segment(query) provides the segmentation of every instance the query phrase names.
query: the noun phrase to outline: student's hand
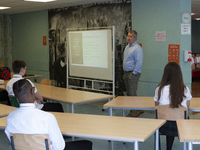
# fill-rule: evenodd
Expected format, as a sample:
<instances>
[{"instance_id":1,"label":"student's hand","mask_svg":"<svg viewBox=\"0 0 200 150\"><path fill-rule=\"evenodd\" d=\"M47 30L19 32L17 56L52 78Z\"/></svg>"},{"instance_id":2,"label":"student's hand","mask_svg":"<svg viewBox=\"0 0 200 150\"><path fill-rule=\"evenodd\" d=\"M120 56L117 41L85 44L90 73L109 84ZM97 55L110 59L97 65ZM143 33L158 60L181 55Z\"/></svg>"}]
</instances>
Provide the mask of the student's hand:
<instances>
[{"instance_id":1,"label":"student's hand","mask_svg":"<svg viewBox=\"0 0 200 150\"><path fill-rule=\"evenodd\" d=\"M36 101L38 104L42 104L42 102L40 100L36 99Z\"/></svg>"}]
</instances>

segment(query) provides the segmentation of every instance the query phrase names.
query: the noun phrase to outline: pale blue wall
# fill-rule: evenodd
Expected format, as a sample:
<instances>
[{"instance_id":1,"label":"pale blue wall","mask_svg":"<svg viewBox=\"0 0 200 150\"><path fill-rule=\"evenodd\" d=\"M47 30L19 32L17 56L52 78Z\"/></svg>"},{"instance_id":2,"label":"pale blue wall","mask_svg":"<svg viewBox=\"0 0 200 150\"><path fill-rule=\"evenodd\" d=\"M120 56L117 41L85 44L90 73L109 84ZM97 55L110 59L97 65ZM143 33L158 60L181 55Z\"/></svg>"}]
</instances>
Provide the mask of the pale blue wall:
<instances>
[{"instance_id":1,"label":"pale blue wall","mask_svg":"<svg viewBox=\"0 0 200 150\"><path fill-rule=\"evenodd\" d=\"M183 62L183 50L191 49L191 35L181 35L181 28L180 30L181 22L181 16L182 12L191 13L191 0L136 0L132 0L132 28L138 32L138 42L142 44L144 53L144 57L142 73L139 83L138 92L139 96L154 96L154 91L156 87L159 83L161 79L164 67L168 62L168 44L180 44L180 65L182 69L185 84L191 89L191 70L190 63ZM155 31L166 31L166 42L155 42Z\"/></svg>"},{"instance_id":2,"label":"pale blue wall","mask_svg":"<svg viewBox=\"0 0 200 150\"><path fill-rule=\"evenodd\" d=\"M142 75L140 79L138 93L139 96L153 96L154 90L160 81L162 76L164 66L165 66L168 61L168 44L180 44L180 65L182 69L185 84L191 89L191 70L190 63L183 62L183 50L191 49L191 35L181 35L180 30L181 20L181 16L182 12L191 13L191 0L132 0L132 28L136 30L139 33L138 42L143 44L144 56L144 60L142 72ZM42 39L43 36L47 36L48 40L48 10L44 11L35 12L19 14L12 15L13 39L13 59L22 59L27 62L28 68L28 73L40 74L44 75L45 79L49 77L49 48L47 42L47 46L43 46ZM155 31L166 31L167 35L167 42L155 42Z\"/></svg>"},{"instance_id":3,"label":"pale blue wall","mask_svg":"<svg viewBox=\"0 0 200 150\"><path fill-rule=\"evenodd\" d=\"M49 78L49 48L48 43L47 44L47 46L43 46L43 36L47 36L47 42L48 42L48 12L47 10L45 11L32 12L28 13L16 14L11 16L12 20L13 40L13 60L17 59L24 60L27 64L27 72L30 73L44 75L44 78Z\"/></svg>"}]
</instances>

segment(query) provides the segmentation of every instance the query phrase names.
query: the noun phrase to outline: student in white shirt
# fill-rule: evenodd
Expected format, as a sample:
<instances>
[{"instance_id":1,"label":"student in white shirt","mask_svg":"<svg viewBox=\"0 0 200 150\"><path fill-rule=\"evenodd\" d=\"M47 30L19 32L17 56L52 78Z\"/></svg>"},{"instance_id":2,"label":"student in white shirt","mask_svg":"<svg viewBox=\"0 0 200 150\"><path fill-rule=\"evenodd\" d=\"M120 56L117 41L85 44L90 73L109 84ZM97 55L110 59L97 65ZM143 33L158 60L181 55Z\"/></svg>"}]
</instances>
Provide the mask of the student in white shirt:
<instances>
[{"instance_id":1,"label":"student in white shirt","mask_svg":"<svg viewBox=\"0 0 200 150\"><path fill-rule=\"evenodd\" d=\"M156 89L155 91L154 102L155 100L155 105L169 105L173 108L186 107L188 110L190 103L190 99L192 98L189 88L184 85L181 69L179 65L175 62L169 62L165 67L161 82L160 83ZM175 135L176 136L178 136L176 121L167 121L160 129L159 131L163 134L166 135L167 150L171 150L172 148L173 143Z\"/></svg>"},{"instance_id":2,"label":"student in white shirt","mask_svg":"<svg viewBox=\"0 0 200 150\"><path fill-rule=\"evenodd\" d=\"M26 63L24 61L20 60L16 60L12 62L12 68L14 73L13 77L7 84L6 89L8 93L9 96L15 96L14 92L13 91L13 84L17 81L24 78L21 76L24 76L26 72ZM41 109L45 111L51 111L60 112L64 112L62 105L59 103L47 103L43 104L43 99L42 97L35 86L31 81L27 79L34 88L35 96L36 98L34 102L35 106L39 109Z\"/></svg>"},{"instance_id":3,"label":"student in white shirt","mask_svg":"<svg viewBox=\"0 0 200 150\"><path fill-rule=\"evenodd\" d=\"M32 86L29 81L25 79L21 79L14 83L13 88L14 93L16 98L19 100L20 104L20 108L12 112L8 115L6 127L5 132L9 140L10 140L10 133L32 134L47 134L49 137L50 144L51 150L64 150L62 149L69 150L92 150L92 142L86 140L70 142L65 143L57 122L57 121L53 114L46 112L36 108L34 104L35 98L35 90Z\"/></svg>"}]
</instances>

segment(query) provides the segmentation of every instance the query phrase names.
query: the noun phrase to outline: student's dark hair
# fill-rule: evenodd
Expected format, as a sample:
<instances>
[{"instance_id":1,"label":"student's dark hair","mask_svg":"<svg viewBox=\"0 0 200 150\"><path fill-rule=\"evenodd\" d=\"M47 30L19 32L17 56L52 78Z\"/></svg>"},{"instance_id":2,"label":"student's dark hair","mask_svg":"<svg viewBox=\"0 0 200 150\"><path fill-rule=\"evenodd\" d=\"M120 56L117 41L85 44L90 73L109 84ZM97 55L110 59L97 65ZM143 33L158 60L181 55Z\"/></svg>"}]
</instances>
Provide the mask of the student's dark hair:
<instances>
[{"instance_id":1,"label":"student's dark hair","mask_svg":"<svg viewBox=\"0 0 200 150\"><path fill-rule=\"evenodd\" d=\"M29 81L25 79L21 79L17 81L13 84L13 91L15 95L16 98L19 99L20 102L20 99L28 94L32 88L32 87Z\"/></svg>"},{"instance_id":2,"label":"student's dark hair","mask_svg":"<svg viewBox=\"0 0 200 150\"><path fill-rule=\"evenodd\" d=\"M170 86L169 90L170 106L173 108L179 108L177 107L181 106L181 102L183 101L183 97L187 97L184 95L184 91L186 87L184 84L181 70L180 66L175 62L169 62L165 67L161 82L160 83L158 86L159 87L158 94L158 100L160 99L162 90L164 86L168 85Z\"/></svg>"},{"instance_id":3,"label":"student's dark hair","mask_svg":"<svg viewBox=\"0 0 200 150\"><path fill-rule=\"evenodd\" d=\"M24 61L20 60L16 60L12 62L12 68L14 73L19 73L21 69L21 68L25 68L26 67L26 63Z\"/></svg>"}]
</instances>

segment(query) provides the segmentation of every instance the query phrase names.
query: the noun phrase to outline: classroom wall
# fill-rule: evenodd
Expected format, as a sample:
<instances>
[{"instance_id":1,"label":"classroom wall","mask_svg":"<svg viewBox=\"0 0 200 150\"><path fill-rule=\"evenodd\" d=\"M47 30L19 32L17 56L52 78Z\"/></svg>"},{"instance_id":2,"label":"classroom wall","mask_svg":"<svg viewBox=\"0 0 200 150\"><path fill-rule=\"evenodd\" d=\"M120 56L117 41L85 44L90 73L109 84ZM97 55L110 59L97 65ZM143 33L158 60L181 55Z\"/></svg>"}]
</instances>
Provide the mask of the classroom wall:
<instances>
[{"instance_id":1,"label":"classroom wall","mask_svg":"<svg viewBox=\"0 0 200 150\"><path fill-rule=\"evenodd\" d=\"M119 28L115 33L123 32L122 37L116 39L117 55L121 57L123 49L126 44L126 36L128 29L129 31L131 25L133 29L137 30L139 35L138 42L143 44L144 56L144 62L141 77L139 83L138 96L153 96L154 90L160 81L161 79L164 67L168 61L168 44L180 44L180 65L182 69L185 84L191 89L191 70L190 63L183 62L183 51L187 49L191 49L191 35L181 35L180 32L181 16L182 12L191 12L191 1L189 0L149 0L150 1L142 0L138 1L132 0L132 18L126 18L127 20L132 19L132 23L128 21L125 22L117 20L117 25L123 25L123 28ZM12 15L13 39L13 59L22 59L26 61L28 65L28 72L33 73L42 74L47 78L51 69L49 66L49 51L52 49L50 44L50 48L42 45L42 37L46 35L48 40L48 30L49 28L49 33L53 33L50 31L55 29L54 22L61 24L67 24L61 19L57 19L60 15L56 18L56 14L49 11L49 25L48 22L48 11L38 11L40 12L35 12ZM155 42L155 31L167 31L167 38L166 42ZM118 91L120 94L116 93L116 95L123 95L124 87L122 78L123 72L121 68L119 67L118 77L117 79L119 82L118 87ZM129 16L128 11L122 7L113 7L112 11L116 10L117 14L121 12ZM79 10L81 14L73 13L67 15L73 15L74 19L80 17L82 12ZM119 58L116 62L118 66L120 66L123 61ZM71 11L78 11L78 7L70 7ZM68 14L64 11L60 11L60 14ZM103 11L107 18L107 11ZM93 13L98 12L99 8L94 11ZM53 10L56 11L61 10L61 8ZM98 4L100 9L103 5ZM121 20L124 17L118 16ZM52 16L55 20L51 20ZM65 29L61 27L61 31ZM49 37L50 41L52 37Z\"/></svg>"},{"instance_id":2,"label":"classroom wall","mask_svg":"<svg viewBox=\"0 0 200 150\"><path fill-rule=\"evenodd\" d=\"M47 39L48 39L48 12L49 11L45 10L43 11L33 12L17 14L11 15L12 22L13 38L13 60L20 59L20 60L24 60L27 64L27 73L34 74L39 74L45 76L42 78L49 78L49 51L48 40L47 41L47 45L45 47L43 44L43 36L47 36Z\"/></svg>"},{"instance_id":3,"label":"classroom wall","mask_svg":"<svg viewBox=\"0 0 200 150\"><path fill-rule=\"evenodd\" d=\"M188 61L186 64L183 60L183 51L191 49L191 35L181 35L181 15L183 12L187 13L191 13L191 0L147 0L149 1L144 0L132 0L132 28L136 30L139 34L138 38L138 42L143 44L142 45L144 53L144 58L142 72L141 77L139 83L138 95L143 96L154 96L154 90L161 80L162 74L165 66L168 62L168 44L180 44L180 55L179 59L183 74L184 81L187 86L191 89L191 65ZM155 42L155 31L166 31L166 42Z\"/></svg>"}]
</instances>

